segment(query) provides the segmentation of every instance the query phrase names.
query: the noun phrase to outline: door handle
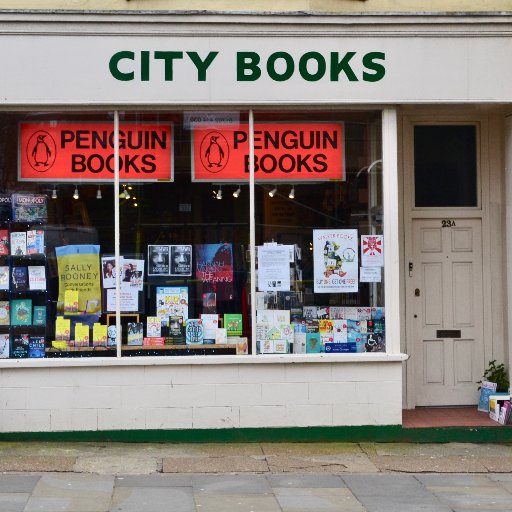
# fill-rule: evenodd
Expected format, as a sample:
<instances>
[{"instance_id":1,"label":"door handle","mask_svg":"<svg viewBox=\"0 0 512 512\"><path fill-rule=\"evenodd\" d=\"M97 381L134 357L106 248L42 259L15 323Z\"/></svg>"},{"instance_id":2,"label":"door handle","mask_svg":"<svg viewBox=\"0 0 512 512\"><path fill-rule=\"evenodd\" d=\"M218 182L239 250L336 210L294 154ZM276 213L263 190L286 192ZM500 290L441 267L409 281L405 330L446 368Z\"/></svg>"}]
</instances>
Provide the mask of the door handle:
<instances>
[{"instance_id":1,"label":"door handle","mask_svg":"<svg viewBox=\"0 0 512 512\"><path fill-rule=\"evenodd\" d=\"M417 297L421 296L420 295L420 289L418 288L416 288L414 294Z\"/></svg>"}]
</instances>

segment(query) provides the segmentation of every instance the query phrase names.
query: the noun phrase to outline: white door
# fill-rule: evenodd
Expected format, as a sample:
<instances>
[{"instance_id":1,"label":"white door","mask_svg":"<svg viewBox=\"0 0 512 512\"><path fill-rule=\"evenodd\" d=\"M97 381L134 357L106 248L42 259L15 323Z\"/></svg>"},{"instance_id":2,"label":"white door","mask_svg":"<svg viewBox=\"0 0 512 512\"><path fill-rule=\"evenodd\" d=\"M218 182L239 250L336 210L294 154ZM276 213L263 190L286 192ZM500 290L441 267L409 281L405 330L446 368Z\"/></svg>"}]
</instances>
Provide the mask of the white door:
<instances>
[{"instance_id":1,"label":"white door","mask_svg":"<svg viewBox=\"0 0 512 512\"><path fill-rule=\"evenodd\" d=\"M413 220L413 261L409 268L408 304L412 306L411 310L414 332L413 363L417 406L452 405L467 405L476 404L478 400L477 381L481 378L484 365L482 255L481 219L444 218Z\"/></svg>"}]
</instances>

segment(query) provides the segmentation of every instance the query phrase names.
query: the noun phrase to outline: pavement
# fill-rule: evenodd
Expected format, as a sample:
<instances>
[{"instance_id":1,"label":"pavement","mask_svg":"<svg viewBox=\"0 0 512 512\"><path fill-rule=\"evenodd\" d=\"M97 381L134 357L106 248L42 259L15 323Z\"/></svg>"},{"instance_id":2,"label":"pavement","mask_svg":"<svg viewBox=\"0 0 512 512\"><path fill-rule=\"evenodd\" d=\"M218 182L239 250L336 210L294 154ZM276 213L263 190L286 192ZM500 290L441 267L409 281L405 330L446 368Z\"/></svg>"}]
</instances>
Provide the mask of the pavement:
<instances>
[{"instance_id":1,"label":"pavement","mask_svg":"<svg viewBox=\"0 0 512 512\"><path fill-rule=\"evenodd\" d=\"M76 443L0 442L0 511L19 512L232 512L410 512L416 509L422 512L512 511L512 445L452 443L442 444L368 443L137 444L127 443Z\"/></svg>"}]
</instances>

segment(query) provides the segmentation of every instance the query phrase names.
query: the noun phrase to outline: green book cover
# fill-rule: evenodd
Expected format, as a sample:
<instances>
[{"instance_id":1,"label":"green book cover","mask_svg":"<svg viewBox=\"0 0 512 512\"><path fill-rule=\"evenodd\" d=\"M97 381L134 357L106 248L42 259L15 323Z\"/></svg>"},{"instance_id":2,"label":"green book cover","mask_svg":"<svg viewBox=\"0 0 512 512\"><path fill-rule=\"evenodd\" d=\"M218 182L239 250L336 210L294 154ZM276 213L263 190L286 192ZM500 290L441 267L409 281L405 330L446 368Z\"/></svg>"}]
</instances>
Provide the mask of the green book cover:
<instances>
[{"instance_id":1,"label":"green book cover","mask_svg":"<svg viewBox=\"0 0 512 512\"><path fill-rule=\"evenodd\" d=\"M32 299L18 299L11 301L11 325L32 325Z\"/></svg>"},{"instance_id":2,"label":"green book cover","mask_svg":"<svg viewBox=\"0 0 512 512\"><path fill-rule=\"evenodd\" d=\"M242 314L240 313L224 313L224 328L226 328L228 336L242 336L243 331L243 327Z\"/></svg>"},{"instance_id":3,"label":"green book cover","mask_svg":"<svg viewBox=\"0 0 512 512\"><path fill-rule=\"evenodd\" d=\"M33 311L33 324L36 325L45 325L46 323L46 306L34 306Z\"/></svg>"}]
</instances>

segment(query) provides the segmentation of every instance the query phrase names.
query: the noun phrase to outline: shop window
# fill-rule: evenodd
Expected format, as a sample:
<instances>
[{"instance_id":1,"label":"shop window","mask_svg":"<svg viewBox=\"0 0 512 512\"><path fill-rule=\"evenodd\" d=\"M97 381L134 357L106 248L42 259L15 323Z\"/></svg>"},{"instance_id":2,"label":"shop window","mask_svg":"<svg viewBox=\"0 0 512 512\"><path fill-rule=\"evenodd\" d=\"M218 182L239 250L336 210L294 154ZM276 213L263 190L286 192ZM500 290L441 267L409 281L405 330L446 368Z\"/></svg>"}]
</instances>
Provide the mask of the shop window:
<instances>
[{"instance_id":1,"label":"shop window","mask_svg":"<svg viewBox=\"0 0 512 512\"><path fill-rule=\"evenodd\" d=\"M249 159L250 128L248 112L125 112L119 118L119 187L114 186L116 132L113 120L118 114L93 112L5 113L0 116L1 193L0 198L0 354L1 358L190 355L368 352L385 351L384 254L380 112L261 112L254 117L255 188L249 191L251 163ZM255 236L255 260L251 261L251 234ZM255 215L251 218L249 198L254 198ZM118 207L119 225L114 222Z\"/></svg>"},{"instance_id":2,"label":"shop window","mask_svg":"<svg viewBox=\"0 0 512 512\"><path fill-rule=\"evenodd\" d=\"M414 165L415 187L415 207L477 207L477 138L476 127L471 125L416 125L414 129Z\"/></svg>"},{"instance_id":3,"label":"shop window","mask_svg":"<svg viewBox=\"0 0 512 512\"><path fill-rule=\"evenodd\" d=\"M100 252L113 252L114 208L111 174L107 169L111 164L113 133L112 115L104 113L4 113L0 115L1 202L0 211L0 325L1 357L30 358L73 356L115 356L115 340L108 342L107 326L102 310Z\"/></svg>"},{"instance_id":4,"label":"shop window","mask_svg":"<svg viewBox=\"0 0 512 512\"><path fill-rule=\"evenodd\" d=\"M383 283L384 245L382 207L381 129L379 112L349 112L324 114L316 112L258 113L255 122L256 235L257 253L256 300L256 349L259 354L282 353L328 353L385 351L385 317Z\"/></svg>"}]
</instances>

